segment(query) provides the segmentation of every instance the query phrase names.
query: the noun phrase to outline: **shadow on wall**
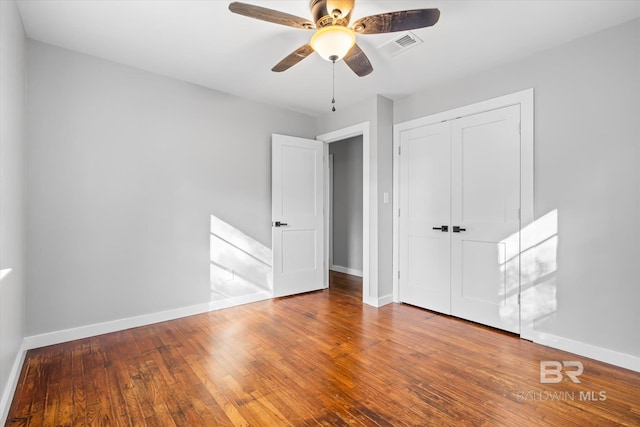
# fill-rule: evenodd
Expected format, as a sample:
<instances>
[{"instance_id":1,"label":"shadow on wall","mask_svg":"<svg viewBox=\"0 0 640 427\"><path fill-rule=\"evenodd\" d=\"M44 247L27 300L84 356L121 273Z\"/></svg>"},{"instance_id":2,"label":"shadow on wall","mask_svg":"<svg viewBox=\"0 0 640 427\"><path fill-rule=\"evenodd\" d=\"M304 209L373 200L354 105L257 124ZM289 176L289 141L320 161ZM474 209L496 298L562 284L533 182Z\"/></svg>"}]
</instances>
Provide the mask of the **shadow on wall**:
<instances>
[{"instance_id":1,"label":"shadow on wall","mask_svg":"<svg viewBox=\"0 0 640 427\"><path fill-rule=\"evenodd\" d=\"M272 250L236 228L211 214L210 229L210 309L219 309L266 299L273 297L272 268Z\"/></svg>"},{"instance_id":2,"label":"shadow on wall","mask_svg":"<svg viewBox=\"0 0 640 427\"><path fill-rule=\"evenodd\" d=\"M521 267L522 271L521 296L522 305L520 314L523 322L533 322L535 327L542 322L552 319L557 310L556 283L558 235L558 213L555 209L523 228L521 244Z\"/></svg>"}]
</instances>

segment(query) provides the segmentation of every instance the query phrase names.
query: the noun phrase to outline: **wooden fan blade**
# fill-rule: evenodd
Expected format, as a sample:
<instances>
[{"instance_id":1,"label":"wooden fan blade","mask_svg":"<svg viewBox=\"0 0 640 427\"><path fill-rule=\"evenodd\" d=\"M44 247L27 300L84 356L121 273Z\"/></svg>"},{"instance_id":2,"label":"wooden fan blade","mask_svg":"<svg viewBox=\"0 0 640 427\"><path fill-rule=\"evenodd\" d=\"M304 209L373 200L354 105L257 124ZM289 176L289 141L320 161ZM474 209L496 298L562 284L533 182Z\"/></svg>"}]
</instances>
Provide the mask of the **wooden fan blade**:
<instances>
[{"instance_id":1,"label":"wooden fan blade","mask_svg":"<svg viewBox=\"0 0 640 427\"><path fill-rule=\"evenodd\" d=\"M234 13L256 19L301 29L314 29L314 24L307 19L275 10L249 4L238 2L232 2L229 6L229 10Z\"/></svg>"},{"instance_id":2,"label":"wooden fan blade","mask_svg":"<svg viewBox=\"0 0 640 427\"><path fill-rule=\"evenodd\" d=\"M432 26L438 22L440 14L439 9L418 9L411 10L392 12L369 16L360 19L354 23L353 28L358 34L377 34L403 31Z\"/></svg>"},{"instance_id":3,"label":"wooden fan blade","mask_svg":"<svg viewBox=\"0 0 640 427\"><path fill-rule=\"evenodd\" d=\"M343 59L350 69L360 77L366 76L372 72L373 68L369 60L366 55L356 43Z\"/></svg>"},{"instance_id":4,"label":"wooden fan blade","mask_svg":"<svg viewBox=\"0 0 640 427\"><path fill-rule=\"evenodd\" d=\"M277 72L281 72L286 70L301 61L315 51L311 46L307 44L300 47L291 53L272 68L272 71Z\"/></svg>"}]
</instances>

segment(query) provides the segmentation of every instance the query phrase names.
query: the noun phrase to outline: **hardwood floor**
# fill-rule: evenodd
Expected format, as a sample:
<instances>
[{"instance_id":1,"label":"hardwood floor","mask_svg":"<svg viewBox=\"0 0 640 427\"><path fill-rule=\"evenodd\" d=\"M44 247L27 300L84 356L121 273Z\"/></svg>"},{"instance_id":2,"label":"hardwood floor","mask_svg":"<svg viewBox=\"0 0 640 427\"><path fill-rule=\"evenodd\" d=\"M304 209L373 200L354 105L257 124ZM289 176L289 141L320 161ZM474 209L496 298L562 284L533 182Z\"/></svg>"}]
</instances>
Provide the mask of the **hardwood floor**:
<instances>
[{"instance_id":1,"label":"hardwood floor","mask_svg":"<svg viewBox=\"0 0 640 427\"><path fill-rule=\"evenodd\" d=\"M355 277L332 272L330 290L265 301L29 351L7 421L8 426L79 426L83 425L140 426L268 426L365 425L370 426L433 425L499 425L512 426L547 425L569 426L640 425L640 374L522 340L512 335L410 306L391 304L378 309L361 304L361 282ZM539 361L581 361L585 367L579 383L539 384Z\"/></svg>"}]
</instances>

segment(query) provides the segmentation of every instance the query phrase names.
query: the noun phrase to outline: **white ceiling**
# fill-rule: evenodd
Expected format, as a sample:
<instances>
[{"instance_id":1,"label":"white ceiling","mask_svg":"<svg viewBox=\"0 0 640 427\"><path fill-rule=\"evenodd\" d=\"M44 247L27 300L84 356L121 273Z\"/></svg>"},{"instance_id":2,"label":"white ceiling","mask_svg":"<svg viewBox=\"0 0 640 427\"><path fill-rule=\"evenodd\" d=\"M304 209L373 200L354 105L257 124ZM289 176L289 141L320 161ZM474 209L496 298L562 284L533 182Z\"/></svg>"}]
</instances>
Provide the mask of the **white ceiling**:
<instances>
[{"instance_id":1,"label":"white ceiling","mask_svg":"<svg viewBox=\"0 0 640 427\"><path fill-rule=\"evenodd\" d=\"M312 31L301 30L256 20L234 14L228 11L229 1L104 0L17 0L28 38L107 59L232 94L314 115L330 112L332 65L315 54L283 73L270 72L271 67L290 52L309 41ZM359 35L357 42L369 57L374 69L373 74L359 79L342 61L336 64L336 108L360 101L375 94L398 99L420 90L497 66L640 16L640 0L547 0L509 1L459 0L357 0L351 23L361 17L389 11L433 7L441 10L441 20L433 27L413 31L425 43L394 57L386 57L377 47L393 38L394 34L374 35ZM309 0L247 1L244 1L310 19Z\"/></svg>"}]
</instances>

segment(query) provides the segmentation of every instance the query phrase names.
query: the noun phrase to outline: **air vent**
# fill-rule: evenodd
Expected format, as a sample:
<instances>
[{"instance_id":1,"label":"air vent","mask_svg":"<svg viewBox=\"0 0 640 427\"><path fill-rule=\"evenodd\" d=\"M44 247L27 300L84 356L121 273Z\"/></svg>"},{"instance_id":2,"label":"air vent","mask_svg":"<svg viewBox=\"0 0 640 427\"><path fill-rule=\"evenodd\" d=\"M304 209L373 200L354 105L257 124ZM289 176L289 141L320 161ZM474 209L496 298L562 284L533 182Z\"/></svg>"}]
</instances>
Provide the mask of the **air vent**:
<instances>
[{"instance_id":1,"label":"air vent","mask_svg":"<svg viewBox=\"0 0 640 427\"><path fill-rule=\"evenodd\" d=\"M395 56L401 53L418 45L424 42L411 32L407 32L398 35L394 38L390 40L379 46L379 50L383 53L389 56Z\"/></svg>"}]
</instances>

